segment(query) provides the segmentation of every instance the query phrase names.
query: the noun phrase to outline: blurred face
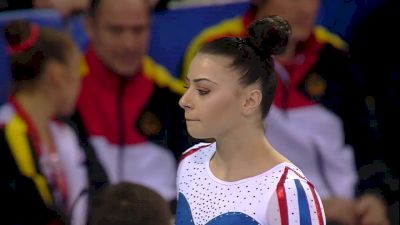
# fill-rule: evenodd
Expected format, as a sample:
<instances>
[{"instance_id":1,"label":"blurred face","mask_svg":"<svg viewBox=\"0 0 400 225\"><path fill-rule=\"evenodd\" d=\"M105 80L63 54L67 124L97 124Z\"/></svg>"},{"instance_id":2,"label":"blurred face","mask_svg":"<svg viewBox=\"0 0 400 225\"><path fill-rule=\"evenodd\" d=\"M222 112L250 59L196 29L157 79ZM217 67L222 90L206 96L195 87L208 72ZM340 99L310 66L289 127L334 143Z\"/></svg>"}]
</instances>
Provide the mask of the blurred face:
<instances>
[{"instance_id":1,"label":"blurred face","mask_svg":"<svg viewBox=\"0 0 400 225\"><path fill-rule=\"evenodd\" d=\"M292 30L292 35L291 39L297 42L304 41L308 38L313 31L318 14L320 6L320 0L266 0L265 3L260 3L258 11L256 15L257 19L262 18L266 16L273 15L277 15L281 16L287 20L291 26Z\"/></svg>"},{"instance_id":2,"label":"blurred face","mask_svg":"<svg viewBox=\"0 0 400 225\"><path fill-rule=\"evenodd\" d=\"M217 138L227 133L235 127L236 122L240 120L241 115L240 111L241 105L241 87L238 81L239 75L236 71L228 67L232 60L226 57L200 53L196 55L191 64L186 78L187 84L187 91L181 98L179 102L180 106L185 110L185 116L188 132L195 138L203 139L204 138Z\"/></svg>"},{"instance_id":3,"label":"blurred face","mask_svg":"<svg viewBox=\"0 0 400 225\"><path fill-rule=\"evenodd\" d=\"M89 18L88 25L88 34L97 53L100 58L107 67L116 73L123 76L132 76L137 72L141 64L143 56L147 53L150 35L151 17L148 4L143 0L120 0L116 1L108 0L102 0L93 18Z\"/></svg>"},{"instance_id":4,"label":"blurred face","mask_svg":"<svg viewBox=\"0 0 400 225\"><path fill-rule=\"evenodd\" d=\"M60 85L58 85L59 89L58 88L59 97L57 102L58 104L58 115L63 116L67 116L73 113L75 109L76 102L80 91L81 83L81 77L80 68L82 56L81 55L77 48L73 48L69 53L68 59L65 64L59 64L60 67L61 79Z\"/></svg>"}]
</instances>

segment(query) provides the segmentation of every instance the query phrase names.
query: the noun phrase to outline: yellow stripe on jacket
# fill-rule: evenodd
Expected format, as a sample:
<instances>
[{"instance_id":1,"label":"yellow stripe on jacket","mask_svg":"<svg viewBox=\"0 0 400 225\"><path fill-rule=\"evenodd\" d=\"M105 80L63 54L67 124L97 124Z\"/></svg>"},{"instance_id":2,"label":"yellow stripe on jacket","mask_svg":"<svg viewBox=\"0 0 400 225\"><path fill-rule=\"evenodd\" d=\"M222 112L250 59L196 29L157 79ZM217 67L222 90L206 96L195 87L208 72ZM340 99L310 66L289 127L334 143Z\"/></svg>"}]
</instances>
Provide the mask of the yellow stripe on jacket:
<instances>
[{"instance_id":1,"label":"yellow stripe on jacket","mask_svg":"<svg viewBox=\"0 0 400 225\"><path fill-rule=\"evenodd\" d=\"M156 63L153 59L148 56L147 55L144 59L143 63L144 73L148 78L152 80L160 87L167 87L172 91L178 94L182 95L185 91L184 85L183 81L174 77L170 74L166 68Z\"/></svg>"},{"instance_id":2,"label":"yellow stripe on jacket","mask_svg":"<svg viewBox=\"0 0 400 225\"><path fill-rule=\"evenodd\" d=\"M33 180L42 198L47 205L53 205L53 200L52 195L47 182L44 176L38 173L35 166L34 159L28 137L28 128L25 122L18 116L14 116L5 127L5 133L8 144L9 142L10 149L16 163L21 174Z\"/></svg>"}]
</instances>

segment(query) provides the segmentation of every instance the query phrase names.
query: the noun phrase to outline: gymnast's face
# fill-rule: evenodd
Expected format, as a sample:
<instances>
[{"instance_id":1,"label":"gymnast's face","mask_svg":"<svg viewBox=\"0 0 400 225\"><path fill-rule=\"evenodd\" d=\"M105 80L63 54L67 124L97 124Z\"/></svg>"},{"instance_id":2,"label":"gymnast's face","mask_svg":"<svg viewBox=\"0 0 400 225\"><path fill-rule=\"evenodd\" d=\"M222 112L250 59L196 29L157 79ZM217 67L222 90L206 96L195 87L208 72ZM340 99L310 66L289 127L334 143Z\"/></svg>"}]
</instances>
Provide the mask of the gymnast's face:
<instances>
[{"instance_id":1,"label":"gymnast's face","mask_svg":"<svg viewBox=\"0 0 400 225\"><path fill-rule=\"evenodd\" d=\"M70 44L73 46L68 53L67 61L63 64L59 64L59 72L63 75L59 85L57 86L58 88L56 91L58 98L58 110L57 114L59 115L66 116L70 115L74 112L77 99L80 92L81 82L82 77L80 72L82 57L76 45Z\"/></svg>"},{"instance_id":2,"label":"gymnast's face","mask_svg":"<svg viewBox=\"0 0 400 225\"><path fill-rule=\"evenodd\" d=\"M214 55L204 53L200 53L196 55L191 64L186 78L187 88L186 92L179 101L180 106L184 109L186 122L188 131L194 138L202 139L209 138L216 138L226 135L235 129L241 119L241 111L242 87L239 83L239 76L238 72L229 66L232 61L229 57Z\"/></svg>"}]
</instances>

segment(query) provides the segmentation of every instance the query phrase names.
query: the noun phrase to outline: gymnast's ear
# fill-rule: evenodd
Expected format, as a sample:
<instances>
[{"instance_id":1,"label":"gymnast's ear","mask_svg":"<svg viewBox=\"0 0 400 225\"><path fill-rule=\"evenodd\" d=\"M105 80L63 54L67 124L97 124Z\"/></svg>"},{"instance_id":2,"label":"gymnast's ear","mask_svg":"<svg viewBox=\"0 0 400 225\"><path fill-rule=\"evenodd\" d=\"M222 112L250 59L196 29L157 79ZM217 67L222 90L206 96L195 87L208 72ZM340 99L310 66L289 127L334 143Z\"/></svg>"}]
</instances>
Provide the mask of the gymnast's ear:
<instances>
[{"instance_id":1,"label":"gymnast's ear","mask_svg":"<svg viewBox=\"0 0 400 225\"><path fill-rule=\"evenodd\" d=\"M246 91L245 91L243 100L242 109L242 115L247 116L245 117L250 116L257 112L261 105L262 97L262 91L258 88L252 88Z\"/></svg>"}]
</instances>

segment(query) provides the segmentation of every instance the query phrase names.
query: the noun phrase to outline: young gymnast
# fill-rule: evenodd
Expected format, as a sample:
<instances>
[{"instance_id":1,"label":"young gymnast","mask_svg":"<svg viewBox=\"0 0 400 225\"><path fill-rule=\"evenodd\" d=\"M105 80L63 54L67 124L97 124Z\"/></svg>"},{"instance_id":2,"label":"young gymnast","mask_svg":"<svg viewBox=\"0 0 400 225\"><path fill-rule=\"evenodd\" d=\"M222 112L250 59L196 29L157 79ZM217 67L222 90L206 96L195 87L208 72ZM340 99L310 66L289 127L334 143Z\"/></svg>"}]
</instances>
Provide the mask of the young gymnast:
<instances>
[{"instance_id":1,"label":"young gymnast","mask_svg":"<svg viewBox=\"0 0 400 225\"><path fill-rule=\"evenodd\" d=\"M287 21L278 16L270 16L251 24L248 38L228 37L220 38L203 45L192 61L186 78L187 88L179 103L184 110L188 132L195 138L216 141L211 143L200 143L187 150L183 155L178 170L178 203L176 217L176 224L301 224L325 224L325 216L320 197L310 181L306 178L300 170L270 145L264 134L263 120L267 114L274 98L276 83L272 55L281 53L286 47L291 30Z\"/></svg>"}]
</instances>

